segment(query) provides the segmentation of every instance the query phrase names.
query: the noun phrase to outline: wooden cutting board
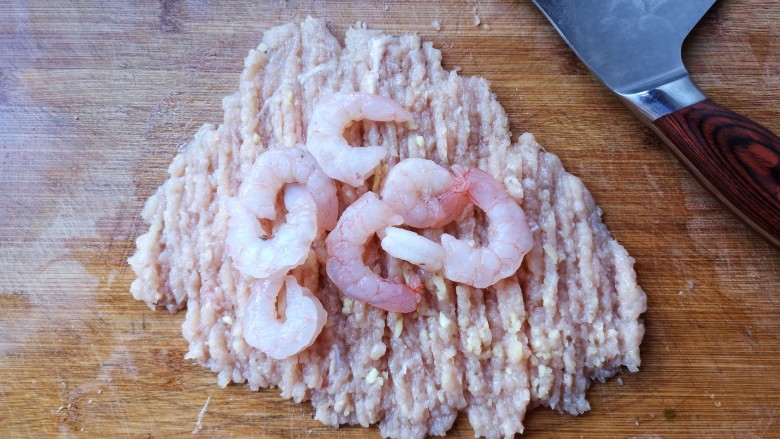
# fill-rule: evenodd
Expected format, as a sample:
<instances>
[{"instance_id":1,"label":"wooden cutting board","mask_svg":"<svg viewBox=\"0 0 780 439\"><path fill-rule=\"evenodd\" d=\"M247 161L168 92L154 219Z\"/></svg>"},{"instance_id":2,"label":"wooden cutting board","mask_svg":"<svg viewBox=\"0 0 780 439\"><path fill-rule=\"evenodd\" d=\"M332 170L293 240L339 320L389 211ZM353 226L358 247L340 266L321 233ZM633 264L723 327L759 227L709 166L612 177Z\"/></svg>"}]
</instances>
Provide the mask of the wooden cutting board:
<instances>
[{"instance_id":1,"label":"wooden cutting board","mask_svg":"<svg viewBox=\"0 0 780 439\"><path fill-rule=\"evenodd\" d=\"M312 420L311 407L282 400L274 389L255 393L240 385L218 388L214 374L183 359L187 347L179 332L184 316L152 311L132 299L128 291L133 275L125 262L144 226L139 216L144 201L166 177L166 167L179 146L190 139L200 123L221 121L220 98L236 89L244 55L259 42L264 29L311 14L325 19L339 38L357 19L390 33L416 32L443 50L445 66L488 78L509 116L514 136L529 130L575 174L582 178L603 209L606 225L635 258L640 282L649 296L641 371L590 388L591 412L578 418L541 409L526 417L528 438L596 437L780 437L780 253L741 224L698 185L646 127L641 126L585 69L529 1L419 2L220 2L164 0L160 2L88 1L35 2L0 0L0 363L0 430L3 436L190 437L200 419L199 436L322 437L378 437L378 429L329 429ZM717 101L780 132L780 3L769 0L731 0L718 3L693 33L684 56L696 82ZM451 431L451 436L474 435L463 415Z\"/></svg>"}]
</instances>

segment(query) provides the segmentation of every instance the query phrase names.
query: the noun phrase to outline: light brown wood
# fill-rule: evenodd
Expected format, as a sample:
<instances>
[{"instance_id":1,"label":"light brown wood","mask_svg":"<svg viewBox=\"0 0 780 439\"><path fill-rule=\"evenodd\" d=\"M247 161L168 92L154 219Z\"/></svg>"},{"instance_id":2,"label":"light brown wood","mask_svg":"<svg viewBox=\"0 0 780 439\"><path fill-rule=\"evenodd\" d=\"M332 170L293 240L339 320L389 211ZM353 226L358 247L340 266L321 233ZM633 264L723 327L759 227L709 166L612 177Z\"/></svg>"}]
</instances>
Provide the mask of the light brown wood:
<instances>
[{"instance_id":1,"label":"light brown wood","mask_svg":"<svg viewBox=\"0 0 780 439\"><path fill-rule=\"evenodd\" d=\"M526 437L780 437L780 250L769 246L719 205L684 169L653 134L632 117L583 67L529 1L425 2L219 2L166 0L157 2L32 2L0 0L0 429L5 437L76 435L103 437L190 437L206 401L200 436L308 437L317 436L366 437L364 428L332 430L312 421L310 406L283 401L274 390L253 393L243 386L217 387L215 375L183 359L186 346L179 329L184 316L150 311L127 292L133 277L125 262L144 227L139 215L144 201L163 180L171 157L202 123L221 121L220 98L236 89L244 55L268 27L312 15L326 19L337 36L358 19L391 33L416 32L443 49L445 66L488 78L509 115L515 136L529 130L575 174L582 178L602 207L608 228L635 258L640 281L648 296L642 371L590 388L591 412L578 418L538 409L527 417ZM694 79L714 100L780 133L780 3L768 0L720 1L696 29L684 55ZM473 436L463 415L450 433L454 436ZM487 26L474 27L474 9ZM441 21L441 31L433 30L432 20Z\"/></svg>"}]
</instances>

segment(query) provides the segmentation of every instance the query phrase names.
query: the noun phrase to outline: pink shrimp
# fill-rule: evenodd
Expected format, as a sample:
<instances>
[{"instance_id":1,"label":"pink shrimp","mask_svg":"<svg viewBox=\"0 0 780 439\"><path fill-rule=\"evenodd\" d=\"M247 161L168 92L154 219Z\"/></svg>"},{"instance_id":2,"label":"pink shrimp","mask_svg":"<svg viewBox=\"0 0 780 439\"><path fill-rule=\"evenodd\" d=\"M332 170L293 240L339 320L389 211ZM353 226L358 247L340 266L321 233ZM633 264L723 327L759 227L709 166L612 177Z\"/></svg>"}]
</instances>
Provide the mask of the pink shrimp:
<instances>
[{"instance_id":1,"label":"pink shrimp","mask_svg":"<svg viewBox=\"0 0 780 439\"><path fill-rule=\"evenodd\" d=\"M282 277L257 281L243 312L244 336L247 343L277 360L297 354L314 343L327 321L327 313L318 299L309 289L298 284L295 277L290 275ZM286 306L284 318L280 321L277 317L277 298L283 283L285 287Z\"/></svg>"},{"instance_id":2,"label":"pink shrimp","mask_svg":"<svg viewBox=\"0 0 780 439\"><path fill-rule=\"evenodd\" d=\"M385 310L395 312L410 312L415 310L420 297L412 287L382 278L371 270L362 259L367 241L377 232L389 226L401 224L403 220L401 216L394 213L392 209L378 198L374 192L367 192L347 208L343 213L334 229L326 238L328 257L325 269L331 281L347 296L370 304ZM416 286L420 282L414 282Z\"/></svg>"},{"instance_id":3,"label":"pink shrimp","mask_svg":"<svg viewBox=\"0 0 780 439\"><path fill-rule=\"evenodd\" d=\"M280 224L273 233L265 228L250 210L251 200L244 198L229 198L226 203L229 216L226 241L228 252L233 260L234 267L242 273L259 279L280 277L286 274L289 270L302 264L306 259L317 232L316 204L310 193L301 184L288 184L284 192L284 204L288 211L284 223Z\"/></svg>"},{"instance_id":4,"label":"pink shrimp","mask_svg":"<svg viewBox=\"0 0 780 439\"><path fill-rule=\"evenodd\" d=\"M317 163L310 153L301 146L271 149L260 155L256 160L239 190L239 198L245 201L246 208L258 217L272 220L276 218L276 201L278 194L286 184L300 183L307 189L314 199L317 209L317 226L323 230L331 230L336 224L338 213L338 201L335 184L319 167Z\"/></svg>"},{"instance_id":5,"label":"pink shrimp","mask_svg":"<svg viewBox=\"0 0 780 439\"><path fill-rule=\"evenodd\" d=\"M401 161L391 169L385 181L381 194L383 201L392 207L394 211L403 216L405 225L416 228L441 227L455 220L463 211L469 201L466 191L465 179L461 178L455 178L447 170L430 160L415 158L408 158Z\"/></svg>"},{"instance_id":6,"label":"pink shrimp","mask_svg":"<svg viewBox=\"0 0 780 439\"><path fill-rule=\"evenodd\" d=\"M343 131L351 122L365 119L386 122L413 122L413 115L394 100L386 97L367 93L337 93L327 97L318 103L312 112L307 132L306 148L310 151L324 172L330 177L356 187L360 186L387 154L385 147L379 146L367 146L360 148L350 147L343 135Z\"/></svg>"},{"instance_id":7,"label":"pink shrimp","mask_svg":"<svg viewBox=\"0 0 780 439\"><path fill-rule=\"evenodd\" d=\"M520 207L509 195L501 184L486 172L476 168L471 168L467 171L455 164L452 168L456 176L463 176L468 187L467 192L472 202L486 213L488 221L488 243L486 247L473 248L469 243L447 234L442 235L441 242L445 252L444 277L454 281L471 285L478 288L486 288L515 273L521 264L523 257L533 246L533 238L524 213Z\"/></svg>"}]
</instances>

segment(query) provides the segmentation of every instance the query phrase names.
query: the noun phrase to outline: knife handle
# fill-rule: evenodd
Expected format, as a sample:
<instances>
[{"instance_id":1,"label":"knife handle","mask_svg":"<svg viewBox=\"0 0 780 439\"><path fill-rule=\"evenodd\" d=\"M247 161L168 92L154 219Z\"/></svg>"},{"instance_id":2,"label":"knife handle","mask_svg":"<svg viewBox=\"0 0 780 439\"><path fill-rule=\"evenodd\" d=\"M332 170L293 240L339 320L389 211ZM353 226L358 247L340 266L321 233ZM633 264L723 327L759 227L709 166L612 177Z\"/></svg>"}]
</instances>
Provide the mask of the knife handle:
<instances>
[{"instance_id":1,"label":"knife handle","mask_svg":"<svg viewBox=\"0 0 780 439\"><path fill-rule=\"evenodd\" d=\"M706 99L653 120L652 124L672 150L705 186L744 221L776 246L780 247L780 138L764 126Z\"/></svg>"}]
</instances>

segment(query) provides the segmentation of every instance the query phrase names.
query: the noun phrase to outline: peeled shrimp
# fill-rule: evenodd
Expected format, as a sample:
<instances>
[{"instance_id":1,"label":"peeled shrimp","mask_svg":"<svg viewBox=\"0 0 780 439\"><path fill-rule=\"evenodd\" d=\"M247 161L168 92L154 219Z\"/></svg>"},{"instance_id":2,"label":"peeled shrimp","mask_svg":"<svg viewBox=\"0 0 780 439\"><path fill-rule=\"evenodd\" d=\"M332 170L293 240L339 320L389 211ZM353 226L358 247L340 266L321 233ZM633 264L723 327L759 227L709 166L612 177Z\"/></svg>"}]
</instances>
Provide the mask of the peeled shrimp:
<instances>
[{"instance_id":1,"label":"peeled shrimp","mask_svg":"<svg viewBox=\"0 0 780 439\"><path fill-rule=\"evenodd\" d=\"M383 230L385 235L381 241L381 246L386 252L397 259L401 259L419 266L427 271L434 272L439 270L444 266L445 253L443 247L439 244L411 231L394 227L388 227Z\"/></svg>"},{"instance_id":2,"label":"peeled shrimp","mask_svg":"<svg viewBox=\"0 0 780 439\"><path fill-rule=\"evenodd\" d=\"M239 197L245 201L246 208L258 217L272 220L276 218L276 210L275 206L278 193L285 184L299 183L305 186L312 196L317 207L317 225L324 230L331 230L335 225L338 213L338 201L334 181L320 170L315 160L308 151L300 147L272 149L260 155L256 160L252 167L249 175L242 184L239 190Z\"/></svg>"},{"instance_id":3,"label":"peeled shrimp","mask_svg":"<svg viewBox=\"0 0 780 439\"><path fill-rule=\"evenodd\" d=\"M355 187L359 187L388 153L383 146L367 146L360 148L350 147L343 135L343 131L351 122L365 119L386 122L413 122L413 115L390 98L371 94L359 93L337 93L322 100L314 107L308 127L306 147L314 157L324 172L330 177Z\"/></svg>"},{"instance_id":4,"label":"peeled shrimp","mask_svg":"<svg viewBox=\"0 0 780 439\"><path fill-rule=\"evenodd\" d=\"M287 276L259 281L254 288L243 312L244 338L247 343L275 359L280 360L300 352L308 347L316 340L327 320L327 314L319 300L305 287L300 286L294 276ZM286 289L286 306L283 321L277 318L277 297L281 289L283 283Z\"/></svg>"},{"instance_id":5,"label":"peeled shrimp","mask_svg":"<svg viewBox=\"0 0 780 439\"><path fill-rule=\"evenodd\" d=\"M486 172L473 167L467 171L455 164L452 168L456 176L465 178L468 196L476 206L485 211L488 221L488 243L486 247L475 248L466 242L447 234L442 235L441 242L445 252L444 277L456 282L460 282L479 288L486 288L511 275L517 271L525 254L531 249L533 242L532 235L523 211L520 207L509 195L501 184Z\"/></svg>"},{"instance_id":6,"label":"peeled shrimp","mask_svg":"<svg viewBox=\"0 0 780 439\"><path fill-rule=\"evenodd\" d=\"M393 208L395 212L403 216L405 225L416 228L441 227L451 222L460 215L469 201L465 188L464 180L454 178L447 170L430 160L415 158L408 158L401 161L392 168L388 174L381 193L382 200Z\"/></svg>"},{"instance_id":7,"label":"peeled shrimp","mask_svg":"<svg viewBox=\"0 0 780 439\"><path fill-rule=\"evenodd\" d=\"M257 218L251 211L246 199L232 198L227 200L228 219L227 248L236 268L246 275L258 278L282 277L291 269L303 263L306 259L317 232L316 204L311 194L300 184L290 184L284 190L284 203L288 212L284 222L273 231L273 236L265 230Z\"/></svg>"},{"instance_id":8,"label":"peeled shrimp","mask_svg":"<svg viewBox=\"0 0 780 439\"><path fill-rule=\"evenodd\" d=\"M399 312L410 312L416 309L420 296L409 286L384 279L372 271L363 260L365 245L372 235L388 226L401 224L403 219L372 192L367 192L347 208L343 213L334 229L326 239L328 256L326 270L332 282L346 295L354 299L362 301L388 311Z\"/></svg>"}]
</instances>

